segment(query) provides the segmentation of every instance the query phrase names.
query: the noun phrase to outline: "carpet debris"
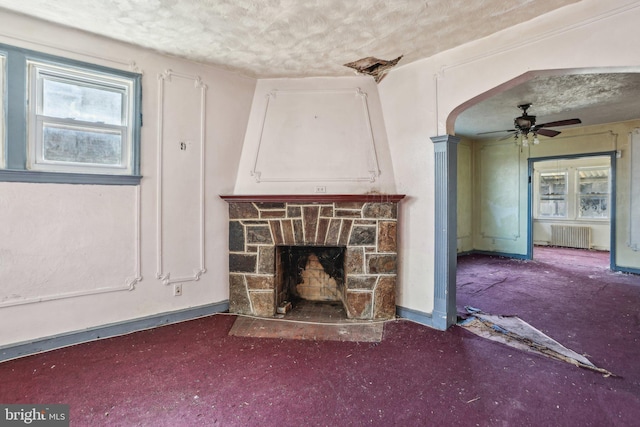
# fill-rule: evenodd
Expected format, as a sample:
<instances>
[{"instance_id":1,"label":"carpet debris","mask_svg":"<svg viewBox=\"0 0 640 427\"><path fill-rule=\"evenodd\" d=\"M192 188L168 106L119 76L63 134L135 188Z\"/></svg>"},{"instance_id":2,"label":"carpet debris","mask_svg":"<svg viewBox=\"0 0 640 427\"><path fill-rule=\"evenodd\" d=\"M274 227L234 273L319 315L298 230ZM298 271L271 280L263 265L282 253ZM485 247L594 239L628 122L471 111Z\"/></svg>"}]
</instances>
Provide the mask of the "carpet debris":
<instances>
[{"instance_id":1,"label":"carpet debris","mask_svg":"<svg viewBox=\"0 0 640 427\"><path fill-rule=\"evenodd\" d=\"M457 323L458 325L479 336L508 345L512 347L541 354L554 359L570 363L576 366L600 372L606 377L616 376L605 369L596 366L584 356L567 348L516 316L512 315L507 316L487 314L475 307L465 306L468 315Z\"/></svg>"}]
</instances>

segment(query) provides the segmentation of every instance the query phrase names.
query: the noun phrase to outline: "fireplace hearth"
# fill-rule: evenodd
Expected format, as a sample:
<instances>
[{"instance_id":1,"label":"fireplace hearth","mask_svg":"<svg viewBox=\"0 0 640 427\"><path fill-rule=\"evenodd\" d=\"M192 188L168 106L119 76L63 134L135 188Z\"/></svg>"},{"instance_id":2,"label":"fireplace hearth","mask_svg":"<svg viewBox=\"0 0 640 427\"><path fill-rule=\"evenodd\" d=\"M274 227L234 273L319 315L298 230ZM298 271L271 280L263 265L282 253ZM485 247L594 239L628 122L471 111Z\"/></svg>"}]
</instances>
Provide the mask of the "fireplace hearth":
<instances>
[{"instance_id":1,"label":"fireplace hearth","mask_svg":"<svg viewBox=\"0 0 640 427\"><path fill-rule=\"evenodd\" d=\"M326 195L244 196L220 196L229 203L229 312L272 318L283 304L299 300L342 303L348 318L373 320L394 318L395 314L395 303L397 264L397 206L403 195Z\"/></svg>"}]
</instances>

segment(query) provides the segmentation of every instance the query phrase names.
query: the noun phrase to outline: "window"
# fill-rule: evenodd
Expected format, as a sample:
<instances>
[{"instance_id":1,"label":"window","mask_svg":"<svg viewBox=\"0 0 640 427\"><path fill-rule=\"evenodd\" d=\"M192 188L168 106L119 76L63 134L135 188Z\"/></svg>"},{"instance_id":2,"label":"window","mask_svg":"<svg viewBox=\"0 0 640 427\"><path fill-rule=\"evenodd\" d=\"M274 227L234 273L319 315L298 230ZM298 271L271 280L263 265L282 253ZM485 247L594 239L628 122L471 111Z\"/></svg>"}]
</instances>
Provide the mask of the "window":
<instances>
[{"instance_id":1,"label":"window","mask_svg":"<svg viewBox=\"0 0 640 427\"><path fill-rule=\"evenodd\" d=\"M552 173L540 173L539 209L539 217L544 218L563 218L567 217L567 172L554 172Z\"/></svg>"},{"instance_id":2,"label":"window","mask_svg":"<svg viewBox=\"0 0 640 427\"><path fill-rule=\"evenodd\" d=\"M139 141L141 121L140 106L140 75L5 46L6 52L7 109L9 117L5 134L6 153L0 176L0 180L10 181L86 183L135 185L139 183Z\"/></svg>"},{"instance_id":3,"label":"window","mask_svg":"<svg viewBox=\"0 0 640 427\"><path fill-rule=\"evenodd\" d=\"M578 190L577 194L578 200L578 216L581 218L609 218L609 168L581 168L577 170L578 182Z\"/></svg>"},{"instance_id":4,"label":"window","mask_svg":"<svg viewBox=\"0 0 640 427\"><path fill-rule=\"evenodd\" d=\"M553 161L546 165L542 162L535 167L540 168L535 171L534 217L539 220L562 221L608 221L610 217L611 166L608 159L600 157L587 157L582 159L573 159L563 160L560 166L557 161Z\"/></svg>"}]
</instances>

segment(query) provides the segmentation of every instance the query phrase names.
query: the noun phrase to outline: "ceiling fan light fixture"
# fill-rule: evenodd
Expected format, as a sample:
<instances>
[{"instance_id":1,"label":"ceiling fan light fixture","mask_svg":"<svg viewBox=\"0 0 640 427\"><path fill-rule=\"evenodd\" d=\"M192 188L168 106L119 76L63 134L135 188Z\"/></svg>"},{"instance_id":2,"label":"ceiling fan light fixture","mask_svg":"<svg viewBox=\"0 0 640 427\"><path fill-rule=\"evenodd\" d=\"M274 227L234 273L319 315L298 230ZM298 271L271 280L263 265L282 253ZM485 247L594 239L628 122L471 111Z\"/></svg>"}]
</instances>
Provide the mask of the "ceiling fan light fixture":
<instances>
[{"instance_id":1,"label":"ceiling fan light fixture","mask_svg":"<svg viewBox=\"0 0 640 427\"><path fill-rule=\"evenodd\" d=\"M523 116L515 119L515 125L517 128L524 129L529 129L533 126L534 122L532 119L533 116L529 116L525 117Z\"/></svg>"},{"instance_id":2,"label":"ceiling fan light fixture","mask_svg":"<svg viewBox=\"0 0 640 427\"><path fill-rule=\"evenodd\" d=\"M537 136L537 135L534 134L533 143L534 145L538 145L540 142Z\"/></svg>"},{"instance_id":3,"label":"ceiling fan light fixture","mask_svg":"<svg viewBox=\"0 0 640 427\"><path fill-rule=\"evenodd\" d=\"M523 135L521 142L521 145L524 147L528 147L529 143L527 136L528 135Z\"/></svg>"}]
</instances>

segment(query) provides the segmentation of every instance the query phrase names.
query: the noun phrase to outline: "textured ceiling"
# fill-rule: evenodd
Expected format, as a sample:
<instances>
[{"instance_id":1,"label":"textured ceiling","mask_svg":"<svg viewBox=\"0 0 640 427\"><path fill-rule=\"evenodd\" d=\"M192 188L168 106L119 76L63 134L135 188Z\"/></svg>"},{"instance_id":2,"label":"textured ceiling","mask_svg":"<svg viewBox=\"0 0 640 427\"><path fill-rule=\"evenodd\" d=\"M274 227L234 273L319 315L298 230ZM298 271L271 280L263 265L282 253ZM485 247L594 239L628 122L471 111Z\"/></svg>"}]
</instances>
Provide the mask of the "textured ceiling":
<instances>
[{"instance_id":1,"label":"textured ceiling","mask_svg":"<svg viewBox=\"0 0 640 427\"><path fill-rule=\"evenodd\" d=\"M455 121L455 134L478 139L500 137L500 134L476 135L480 133L514 128L513 119L523 112L516 106L528 103L533 104L527 113L535 116L538 124L567 119L578 118L582 120L582 126L593 125L638 119L640 108L640 73L606 73L602 74L584 74L545 76L538 76L524 83L484 100L462 112ZM550 128L561 132L569 127ZM504 136L510 135L505 132Z\"/></svg>"},{"instance_id":2,"label":"textured ceiling","mask_svg":"<svg viewBox=\"0 0 640 427\"><path fill-rule=\"evenodd\" d=\"M400 66L491 34L579 0L103 0L91 2L84 0L0 0L0 7L173 55L212 64L250 76L261 78L272 77L335 76L353 74L344 64L368 56L390 60L404 54Z\"/></svg>"},{"instance_id":3,"label":"textured ceiling","mask_svg":"<svg viewBox=\"0 0 640 427\"><path fill-rule=\"evenodd\" d=\"M580 0L103 0L92 2L81 0L0 0L0 7L20 13L155 50L164 53L218 66L244 75L259 78L282 77L335 76L351 75L354 71L343 64L371 56L384 59L392 59L402 55L401 66L491 34ZM461 113L455 124L455 134L477 138L477 133L513 128L513 118L520 115L519 104L533 103L529 113L537 116L539 123L578 117L587 125L637 119L640 108L640 74L583 75L539 77L485 100ZM46 33L39 38L47 40Z\"/></svg>"}]
</instances>

